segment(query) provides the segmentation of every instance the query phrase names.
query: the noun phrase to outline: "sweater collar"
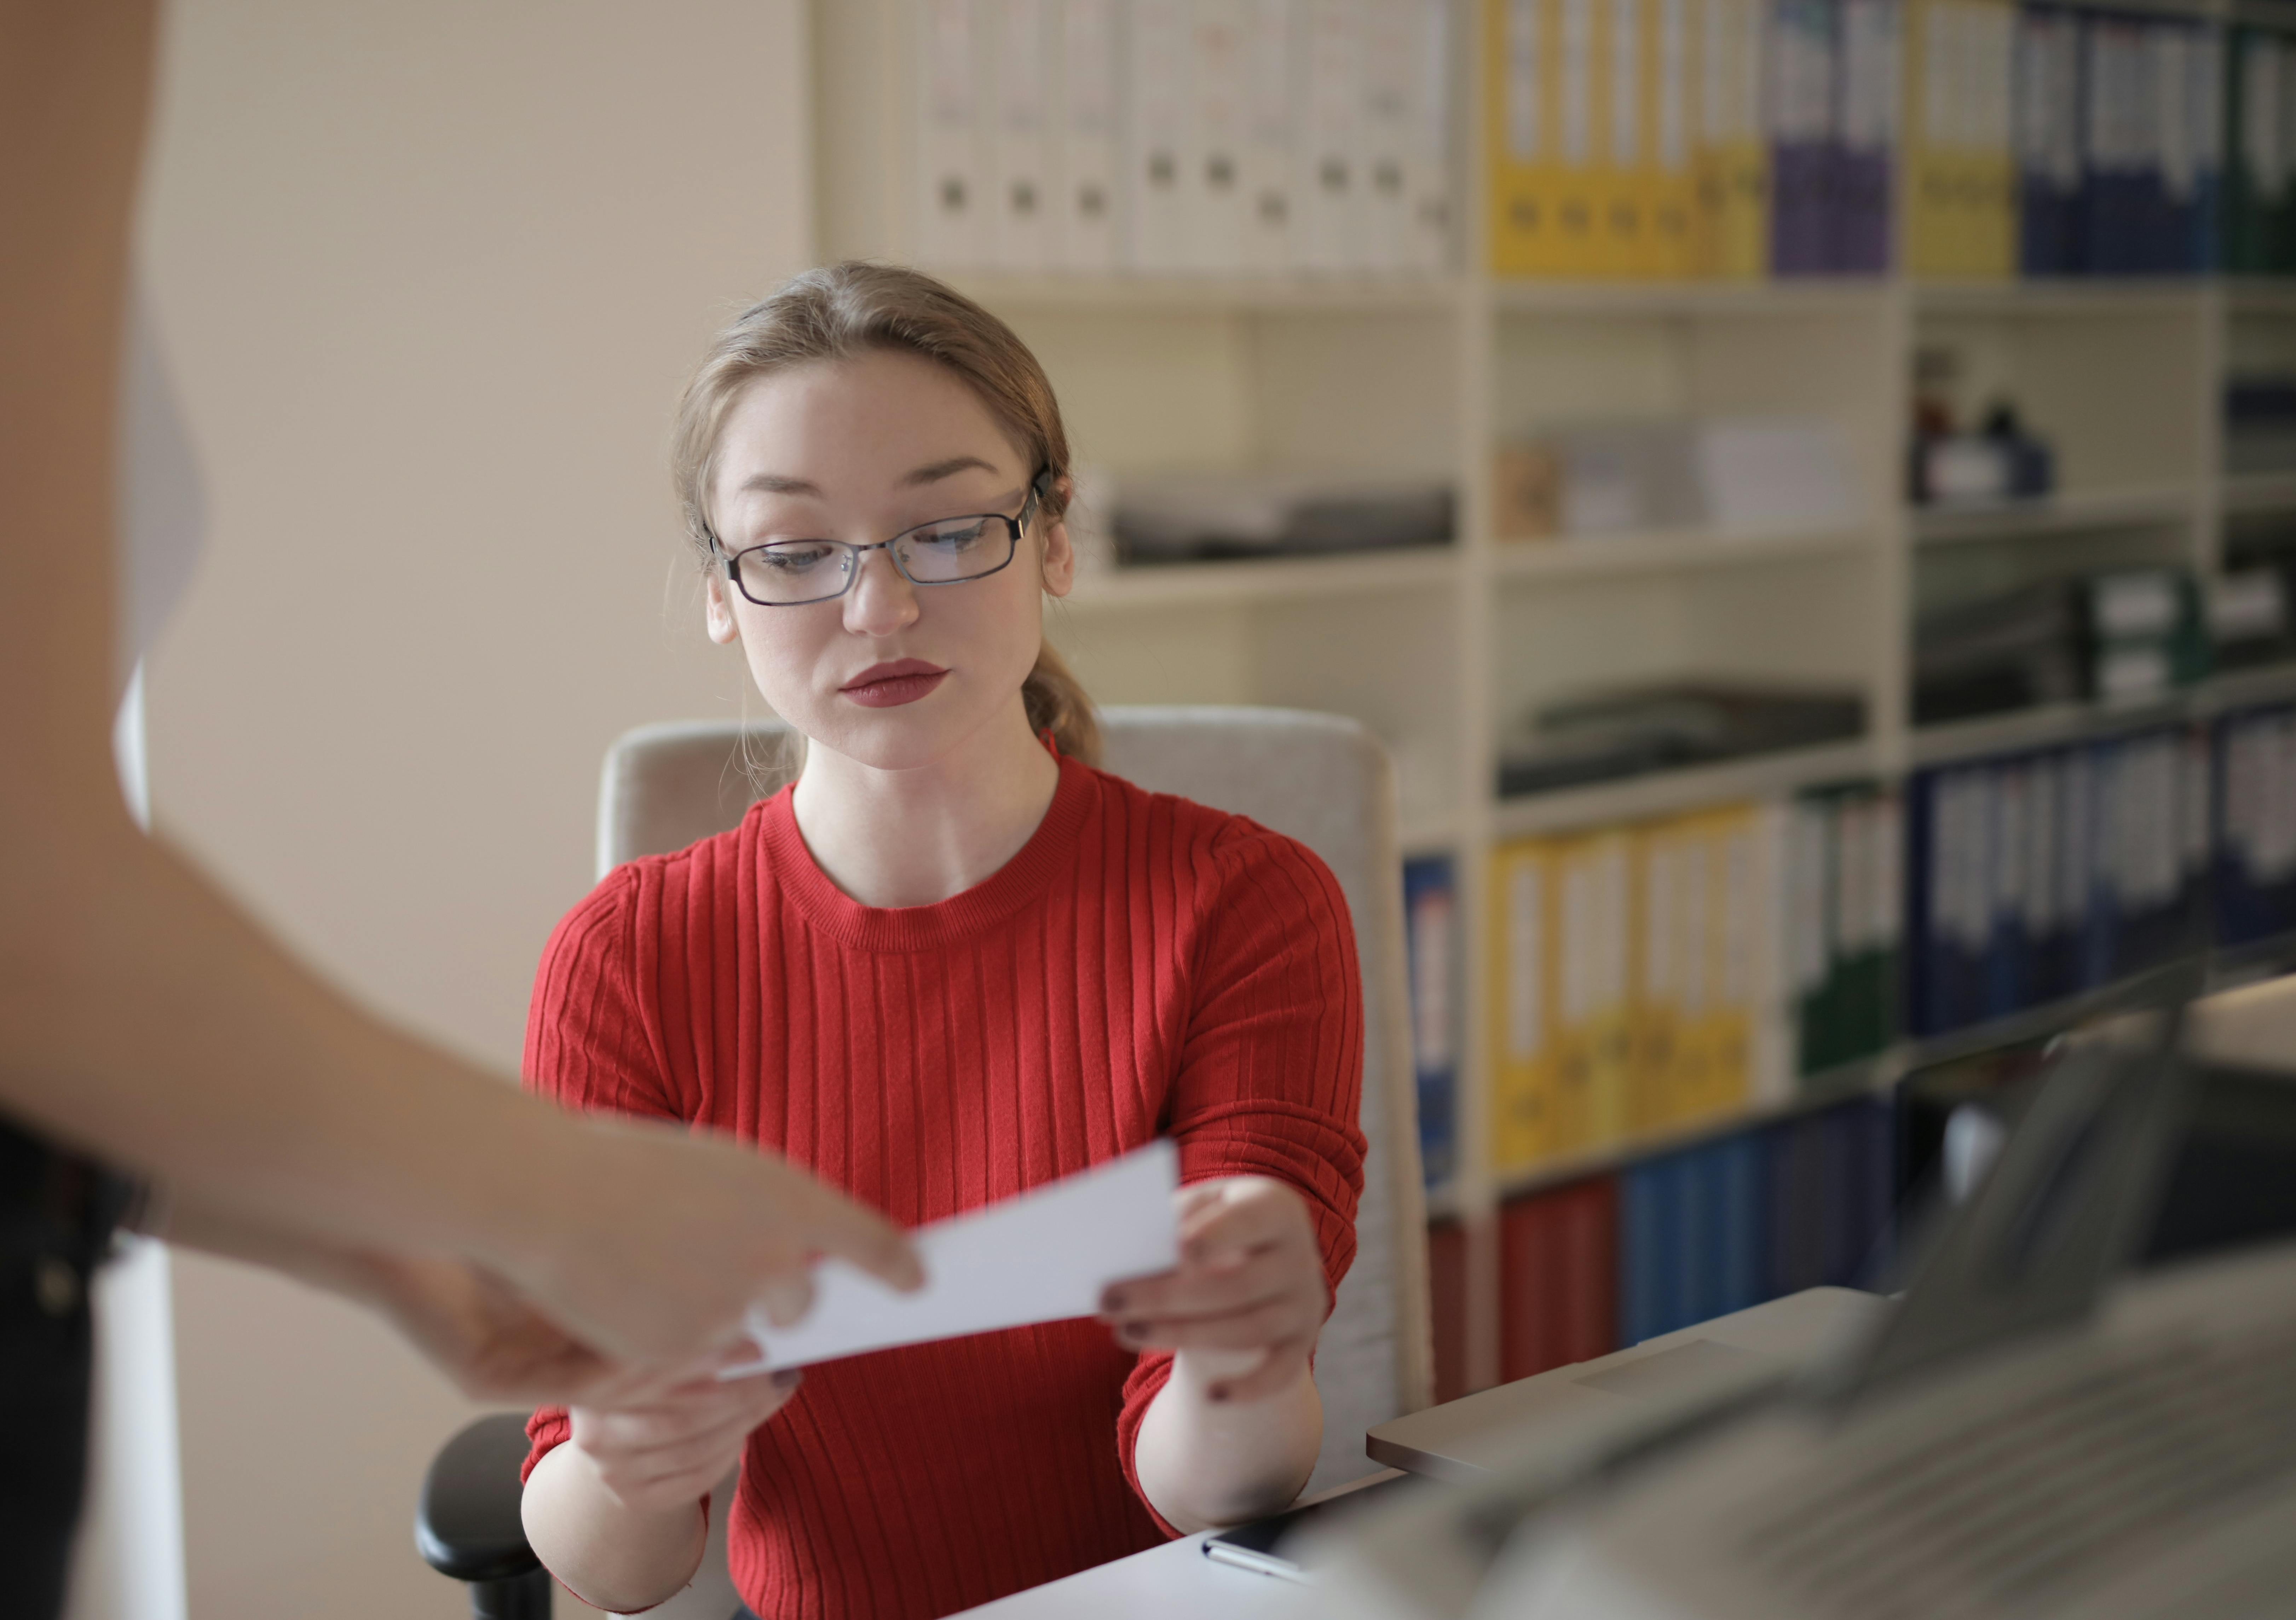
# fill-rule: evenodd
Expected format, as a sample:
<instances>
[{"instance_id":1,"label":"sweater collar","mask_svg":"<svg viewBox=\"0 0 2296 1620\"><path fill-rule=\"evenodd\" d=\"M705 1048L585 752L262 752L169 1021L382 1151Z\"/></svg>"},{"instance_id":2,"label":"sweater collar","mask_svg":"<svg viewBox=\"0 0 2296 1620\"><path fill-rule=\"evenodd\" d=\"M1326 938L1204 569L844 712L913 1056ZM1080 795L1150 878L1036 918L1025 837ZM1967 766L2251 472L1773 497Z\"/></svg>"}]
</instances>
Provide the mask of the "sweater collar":
<instances>
[{"instance_id":1,"label":"sweater collar","mask_svg":"<svg viewBox=\"0 0 2296 1620\"><path fill-rule=\"evenodd\" d=\"M913 951L947 945L992 929L1043 893L1057 872L1068 868L1095 796L1094 773L1080 762L1061 756L1055 794L1040 823L1019 852L986 880L943 901L918 907L886 908L866 906L840 891L816 863L793 815L793 786L784 788L758 808L765 859L764 877L820 931L847 945L873 951Z\"/></svg>"}]
</instances>

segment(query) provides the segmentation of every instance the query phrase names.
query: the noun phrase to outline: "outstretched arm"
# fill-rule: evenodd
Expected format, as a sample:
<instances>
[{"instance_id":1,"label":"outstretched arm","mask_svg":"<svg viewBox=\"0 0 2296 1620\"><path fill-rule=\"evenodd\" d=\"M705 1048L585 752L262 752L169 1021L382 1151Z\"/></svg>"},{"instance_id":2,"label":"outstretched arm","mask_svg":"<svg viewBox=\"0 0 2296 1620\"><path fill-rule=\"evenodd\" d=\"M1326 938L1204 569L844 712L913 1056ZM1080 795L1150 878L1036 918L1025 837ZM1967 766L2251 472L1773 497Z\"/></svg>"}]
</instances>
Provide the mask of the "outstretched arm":
<instances>
[{"instance_id":1,"label":"outstretched arm","mask_svg":"<svg viewBox=\"0 0 2296 1620\"><path fill-rule=\"evenodd\" d=\"M113 446L132 204L150 95L154 18L150 0L0 0L0 1110L265 1227L349 1248L452 1254L483 1264L606 1354L676 1356L732 1340L746 1304L778 1286L783 1313L800 1301L808 1254L834 1251L906 1283L914 1263L893 1228L783 1166L727 1144L687 1142L679 1133L578 1121L372 1018L299 965L184 859L138 833L123 809L108 749L114 600Z\"/></svg>"}]
</instances>

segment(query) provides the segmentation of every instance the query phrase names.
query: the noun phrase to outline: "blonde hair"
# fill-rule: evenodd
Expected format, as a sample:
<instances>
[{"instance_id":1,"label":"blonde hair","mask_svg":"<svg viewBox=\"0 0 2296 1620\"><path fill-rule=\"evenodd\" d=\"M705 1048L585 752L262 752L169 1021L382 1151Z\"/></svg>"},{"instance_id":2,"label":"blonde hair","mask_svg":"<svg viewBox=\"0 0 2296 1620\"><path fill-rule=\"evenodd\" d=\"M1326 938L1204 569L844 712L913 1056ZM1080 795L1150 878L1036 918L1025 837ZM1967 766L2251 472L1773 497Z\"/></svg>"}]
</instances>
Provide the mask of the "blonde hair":
<instances>
[{"instance_id":1,"label":"blonde hair","mask_svg":"<svg viewBox=\"0 0 2296 1620\"><path fill-rule=\"evenodd\" d=\"M1023 452L1032 479L1049 472L1039 511L1053 520L1064 512L1070 451L1056 398L1041 365L1014 332L996 316L933 278L906 267L849 261L802 273L743 312L715 339L680 400L672 438L672 476L686 530L707 569L718 554L709 504L724 421L748 382L789 366L889 349L914 354L943 365L972 388ZM1088 696L1049 642L1043 642L1021 691L1029 725L1039 734L1048 731L1062 754L1095 765L1102 754L1099 725Z\"/></svg>"}]
</instances>

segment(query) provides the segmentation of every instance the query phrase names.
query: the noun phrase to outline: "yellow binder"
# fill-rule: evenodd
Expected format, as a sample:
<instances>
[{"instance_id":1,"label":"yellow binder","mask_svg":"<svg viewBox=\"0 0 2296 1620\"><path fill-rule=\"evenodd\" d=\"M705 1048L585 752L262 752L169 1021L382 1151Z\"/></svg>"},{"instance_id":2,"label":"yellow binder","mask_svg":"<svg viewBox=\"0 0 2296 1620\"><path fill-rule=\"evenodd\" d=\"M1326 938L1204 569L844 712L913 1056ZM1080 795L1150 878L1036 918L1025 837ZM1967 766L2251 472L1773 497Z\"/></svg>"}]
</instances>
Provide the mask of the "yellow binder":
<instances>
[{"instance_id":1,"label":"yellow binder","mask_svg":"<svg viewBox=\"0 0 2296 1620\"><path fill-rule=\"evenodd\" d=\"M2015 11L2005 0L1914 0L1907 20L1906 143L1907 263L1916 275L1943 278L2005 279L2015 274L2017 257L2016 167L2011 120Z\"/></svg>"},{"instance_id":2,"label":"yellow binder","mask_svg":"<svg viewBox=\"0 0 2296 1620\"><path fill-rule=\"evenodd\" d=\"M1490 864L1488 1050L1489 1053L1491 1167L1502 1174L1531 1166L1555 1150L1556 953L1555 950L1556 850L1552 841L1532 839L1496 848Z\"/></svg>"},{"instance_id":3,"label":"yellow binder","mask_svg":"<svg viewBox=\"0 0 2296 1620\"><path fill-rule=\"evenodd\" d=\"M1554 1089L1554 1150L1564 1153L1595 1148L1617 1140L1624 1133L1630 1077L1632 1001L1630 843L1626 831L1611 830L1575 836L1563 842L1557 855L1557 1011Z\"/></svg>"},{"instance_id":4,"label":"yellow binder","mask_svg":"<svg viewBox=\"0 0 2296 1620\"><path fill-rule=\"evenodd\" d=\"M1764 44L1762 0L1699 0L1694 80L1697 125L1694 266L1697 274L1709 277L1752 280L1767 276L1769 269L1768 148L1762 124Z\"/></svg>"},{"instance_id":5,"label":"yellow binder","mask_svg":"<svg viewBox=\"0 0 2296 1620\"><path fill-rule=\"evenodd\" d=\"M1502 275L1583 277L1599 274L1603 258L1595 154L1595 33L1598 0L1484 0L1483 52L1492 270Z\"/></svg>"}]
</instances>

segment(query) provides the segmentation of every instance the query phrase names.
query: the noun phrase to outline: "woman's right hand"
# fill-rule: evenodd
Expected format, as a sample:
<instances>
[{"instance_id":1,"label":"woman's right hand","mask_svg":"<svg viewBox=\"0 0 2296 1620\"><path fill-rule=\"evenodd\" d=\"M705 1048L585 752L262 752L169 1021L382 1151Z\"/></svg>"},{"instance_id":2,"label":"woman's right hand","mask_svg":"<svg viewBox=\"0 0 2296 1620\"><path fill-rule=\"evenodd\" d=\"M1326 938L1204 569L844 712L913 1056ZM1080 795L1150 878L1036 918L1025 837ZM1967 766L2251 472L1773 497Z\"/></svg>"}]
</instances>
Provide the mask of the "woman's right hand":
<instances>
[{"instance_id":1,"label":"woman's right hand","mask_svg":"<svg viewBox=\"0 0 2296 1620\"><path fill-rule=\"evenodd\" d=\"M545 1207L529 1212L523 1253L484 1256L562 1326L611 1357L633 1363L667 1365L712 1354L740 1340L747 1311L761 1305L776 1326L795 1322L812 1302L811 1264L821 1256L840 1256L903 1292L920 1286L924 1276L906 1233L898 1226L775 1156L722 1137L693 1134L679 1125L592 1117L569 1120L573 1133L547 1178Z\"/></svg>"},{"instance_id":2,"label":"woman's right hand","mask_svg":"<svg viewBox=\"0 0 2296 1620\"><path fill-rule=\"evenodd\" d=\"M723 1381L706 1376L668 1382L618 1398L611 1405L577 1405L570 1409L570 1444L594 1481L632 1513L652 1516L693 1507L739 1460L750 1435L775 1414L797 1392L802 1375L791 1370Z\"/></svg>"}]
</instances>

